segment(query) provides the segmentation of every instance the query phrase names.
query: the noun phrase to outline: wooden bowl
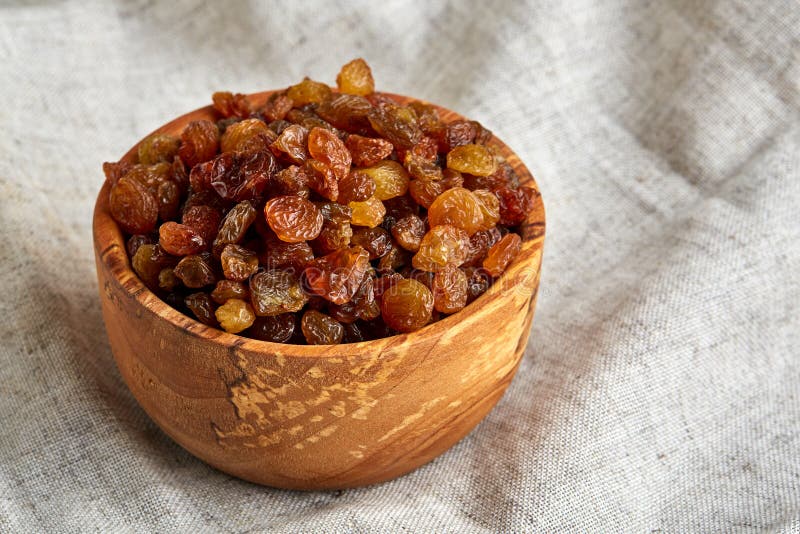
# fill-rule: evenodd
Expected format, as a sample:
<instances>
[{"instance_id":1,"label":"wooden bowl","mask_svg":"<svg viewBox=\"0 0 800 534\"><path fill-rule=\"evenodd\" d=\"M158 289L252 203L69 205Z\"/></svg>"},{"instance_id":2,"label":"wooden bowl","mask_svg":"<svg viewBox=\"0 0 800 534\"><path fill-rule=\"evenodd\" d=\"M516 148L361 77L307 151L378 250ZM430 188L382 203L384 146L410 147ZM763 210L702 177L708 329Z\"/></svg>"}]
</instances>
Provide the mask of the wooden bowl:
<instances>
[{"instance_id":1,"label":"wooden bowl","mask_svg":"<svg viewBox=\"0 0 800 534\"><path fill-rule=\"evenodd\" d=\"M131 269L122 232L109 214L107 183L100 191L94 212L93 231L100 299L110 345L121 374L137 401L159 427L190 453L222 471L253 482L283 488L310 490L354 487L381 482L403 475L437 457L467 434L500 399L514 375L526 347L535 306L546 218L540 196L522 229L523 243L520 255L488 291L463 310L415 332L372 341L331 346L305 346L269 343L237 336L204 325L170 307L145 287ZM211 106L181 116L156 131L177 134L192 120L215 118ZM534 179L516 155L495 137L490 143L499 148L525 184L535 187ZM256 105L265 102L270 91L249 96ZM438 108L444 120L462 118L453 112ZM130 160L136 154L136 145L123 158ZM410 98L390 95L404 102Z\"/></svg>"}]
</instances>

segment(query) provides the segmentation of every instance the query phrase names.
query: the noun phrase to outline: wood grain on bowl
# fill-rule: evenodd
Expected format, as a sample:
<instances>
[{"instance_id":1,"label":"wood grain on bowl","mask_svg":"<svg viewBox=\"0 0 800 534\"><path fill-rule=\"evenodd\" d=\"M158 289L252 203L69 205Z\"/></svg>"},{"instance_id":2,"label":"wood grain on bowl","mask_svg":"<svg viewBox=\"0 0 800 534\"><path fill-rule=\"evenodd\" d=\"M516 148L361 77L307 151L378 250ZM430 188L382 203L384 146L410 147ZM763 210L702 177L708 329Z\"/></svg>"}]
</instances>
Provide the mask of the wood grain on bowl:
<instances>
[{"instance_id":1,"label":"wood grain on bowl","mask_svg":"<svg viewBox=\"0 0 800 534\"><path fill-rule=\"evenodd\" d=\"M102 186L94 212L94 242L102 310L112 351L125 382L148 415L181 446L216 468L246 480L277 487L309 490L360 486L398 477L435 458L465 436L496 404L513 378L527 343L536 300L545 227L544 209L540 196L521 230L523 242L521 253L503 275L486 293L460 312L415 332L367 342L329 346L302 346L270 343L240 337L207 327L170 307L148 290L131 270L122 233L108 212L108 185ZM182 116L158 130L178 134L189 121L214 117L211 106ZM524 182L535 187L534 179L516 155L495 137L490 143L499 148ZM462 118L453 112L438 108L445 121ZM250 96L256 104L264 103L270 92ZM136 146L124 157L132 159ZM391 95L403 102L412 99Z\"/></svg>"}]
</instances>

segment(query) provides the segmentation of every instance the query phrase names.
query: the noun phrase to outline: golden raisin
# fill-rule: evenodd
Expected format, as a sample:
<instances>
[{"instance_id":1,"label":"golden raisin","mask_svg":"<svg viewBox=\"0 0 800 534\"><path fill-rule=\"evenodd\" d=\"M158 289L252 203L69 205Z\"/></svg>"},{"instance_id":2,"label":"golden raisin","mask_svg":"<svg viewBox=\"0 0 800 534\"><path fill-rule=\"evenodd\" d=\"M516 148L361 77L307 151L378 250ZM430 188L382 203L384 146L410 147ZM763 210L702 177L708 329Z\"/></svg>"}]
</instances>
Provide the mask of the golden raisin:
<instances>
[{"instance_id":1,"label":"golden raisin","mask_svg":"<svg viewBox=\"0 0 800 534\"><path fill-rule=\"evenodd\" d=\"M204 255L188 255L181 259L174 269L174 273L183 283L186 287L193 288L200 288L215 283L217 279L210 258Z\"/></svg>"},{"instance_id":2,"label":"golden raisin","mask_svg":"<svg viewBox=\"0 0 800 534\"><path fill-rule=\"evenodd\" d=\"M233 94L230 92L215 92L212 96L213 105L216 111L225 118L233 117L237 117L241 119L247 118L251 113L251 105L246 95L240 94Z\"/></svg>"},{"instance_id":3,"label":"golden raisin","mask_svg":"<svg viewBox=\"0 0 800 534\"><path fill-rule=\"evenodd\" d=\"M326 345L337 344L341 342L344 332L342 324L330 317L316 310L309 310L303 316L301 323L301 327L307 343L311 345Z\"/></svg>"},{"instance_id":4,"label":"golden raisin","mask_svg":"<svg viewBox=\"0 0 800 534\"><path fill-rule=\"evenodd\" d=\"M419 216L411 214L398 220L392 227L391 232L398 244L404 249L415 253L419 248L422 239L426 232L425 223Z\"/></svg>"},{"instance_id":5,"label":"golden raisin","mask_svg":"<svg viewBox=\"0 0 800 534\"><path fill-rule=\"evenodd\" d=\"M338 183L339 195L338 193L337 201L343 204L347 204L353 201L362 202L373 196L376 189L375 181L369 175L355 169L349 172L347 176Z\"/></svg>"},{"instance_id":6,"label":"golden raisin","mask_svg":"<svg viewBox=\"0 0 800 534\"><path fill-rule=\"evenodd\" d=\"M221 138L220 143L221 152L228 152L240 150L243 145L250 139L260 134L264 134L270 130L262 120L255 118L251 119L246 119L231 125L227 128Z\"/></svg>"},{"instance_id":7,"label":"golden raisin","mask_svg":"<svg viewBox=\"0 0 800 534\"><path fill-rule=\"evenodd\" d=\"M463 229L469 236L482 229L484 219L481 201L470 191L464 188L457 187L445 191L434 200L428 209L428 222L431 227L448 224Z\"/></svg>"},{"instance_id":8,"label":"golden raisin","mask_svg":"<svg viewBox=\"0 0 800 534\"><path fill-rule=\"evenodd\" d=\"M447 155L447 167L462 172L472 174L478 176L488 176L495 172L497 164L493 155L489 149L483 145L469 144L454 148Z\"/></svg>"},{"instance_id":9,"label":"golden raisin","mask_svg":"<svg viewBox=\"0 0 800 534\"><path fill-rule=\"evenodd\" d=\"M237 298L243 300L248 300L250 294L248 286L243 283L227 279L219 280L210 295L210 296L213 301L218 304L223 304L228 300L232 298Z\"/></svg>"},{"instance_id":10,"label":"golden raisin","mask_svg":"<svg viewBox=\"0 0 800 534\"><path fill-rule=\"evenodd\" d=\"M371 177L375 183L376 187L374 195L378 200L386 200L403 195L408 191L409 180L409 176L407 172L399 163L389 160L383 160L372 166L358 169L359 172L363 172Z\"/></svg>"},{"instance_id":11,"label":"golden raisin","mask_svg":"<svg viewBox=\"0 0 800 534\"><path fill-rule=\"evenodd\" d=\"M333 133L329 130L323 128L315 127L308 133L308 150L311 157L328 165L332 170L337 180L343 179L349 171L352 160L350 153L343 142Z\"/></svg>"},{"instance_id":12,"label":"golden raisin","mask_svg":"<svg viewBox=\"0 0 800 534\"><path fill-rule=\"evenodd\" d=\"M521 250L521 239L519 235L510 232L490 248L486 257L483 261L483 267L491 276L496 277L500 276Z\"/></svg>"},{"instance_id":13,"label":"golden raisin","mask_svg":"<svg viewBox=\"0 0 800 534\"><path fill-rule=\"evenodd\" d=\"M224 330L230 333L238 333L250 327L254 322L256 317L250 304L240 299L232 298L215 310L215 316Z\"/></svg>"},{"instance_id":14,"label":"golden raisin","mask_svg":"<svg viewBox=\"0 0 800 534\"><path fill-rule=\"evenodd\" d=\"M294 163L298 165L302 165L308 157L307 143L308 135L308 130L302 126L293 123L282 131L274 143L272 143L272 148L279 152L285 153L287 158Z\"/></svg>"},{"instance_id":15,"label":"golden raisin","mask_svg":"<svg viewBox=\"0 0 800 534\"><path fill-rule=\"evenodd\" d=\"M450 314L454 313L462 309L466 305L468 296L468 283L467 278L463 271L451 264L448 265L436 272L433 279L431 289L434 301L434 307L438 312Z\"/></svg>"},{"instance_id":16,"label":"golden raisin","mask_svg":"<svg viewBox=\"0 0 800 534\"><path fill-rule=\"evenodd\" d=\"M495 227L500 218L500 214L499 201L496 195L490 191L485 189L477 189L471 192L478 200L483 219L481 224L479 230L488 230Z\"/></svg>"},{"instance_id":17,"label":"golden raisin","mask_svg":"<svg viewBox=\"0 0 800 534\"><path fill-rule=\"evenodd\" d=\"M430 290L418 281L410 279L402 279L395 283L382 294L381 301L381 315L386 325L395 330L402 332L410 332L421 328L430 322L434 304L434 300Z\"/></svg>"},{"instance_id":18,"label":"golden raisin","mask_svg":"<svg viewBox=\"0 0 800 534\"><path fill-rule=\"evenodd\" d=\"M171 163L179 148L180 140L172 135L164 133L156 133L147 137L139 144L138 151L139 162L146 165L164 162Z\"/></svg>"},{"instance_id":19,"label":"golden raisin","mask_svg":"<svg viewBox=\"0 0 800 534\"><path fill-rule=\"evenodd\" d=\"M366 96L374 92L374 82L370 67L363 59L359 58L351 61L343 66L337 76L336 81L339 91L354 95Z\"/></svg>"},{"instance_id":20,"label":"golden raisin","mask_svg":"<svg viewBox=\"0 0 800 534\"><path fill-rule=\"evenodd\" d=\"M369 253L361 247L356 246L339 250L315 259L308 263L304 271L304 275L309 291L336 304L342 304L349 301L357 290L369 266Z\"/></svg>"},{"instance_id":21,"label":"golden raisin","mask_svg":"<svg viewBox=\"0 0 800 534\"><path fill-rule=\"evenodd\" d=\"M298 196L282 196L271 199L267 202L264 208L265 217L270 227L281 240L287 242L299 242L314 239L319 235L323 224L323 216L314 204Z\"/></svg>"},{"instance_id":22,"label":"golden raisin","mask_svg":"<svg viewBox=\"0 0 800 534\"><path fill-rule=\"evenodd\" d=\"M260 316L269 316L298 311L307 303L308 297L303 291L298 277L288 271L270 269L254 274L250 280L250 299L256 314Z\"/></svg>"},{"instance_id":23,"label":"golden raisin","mask_svg":"<svg viewBox=\"0 0 800 534\"><path fill-rule=\"evenodd\" d=\"M359 226L376 227L382 223L386 210L382 202L374 196L373 196L362 202L351 202L347 205L352 209L351 224Z\"/></svg>"},{"instance_id":24,"label":"golden raisin","mask_svg":"<svg viewBox=\"0 0 800 534\"><path fill-rule=\"evenodd\" d=\"M449 263L459 266L463 263L469 253L469 236L462 229L449 225L433 226L425 235L421 241L419 249L412 259L412 264L414 268L426 271L436 271Z\"/></svg>"},{"instance_id":25,"label":"golden raisin","mask_svg":"<svg viewBox=\"0 0 800 534\"><path fill-rule=\"evenodd\" d=\"M158 205L154 197L141 182L126 175L117 181L110 191L109 206L112 217L127 232L131 234L143 234L152 231L155 227L158 216Z\"/></svg>"},{"instance_id":26,"label":"golden raisin","mask_svg":"<svg viewBox=\"0 0 800 534\"><path fill-rule=\"evenodd\" d=\"M224 276L229 280L241 282L246 280L257 271L259 263L257 256L254 252L242 246L234 244L227 244L221 252L220 260Z\"/></svg>"},{"instance_id":27,"label":"golden raisin","mask_svg":"<svg viewBox=\"0 0 800 534\"><path fill-rule=\"evenodd\" d=\"M303 81L290 87L287 91L287 96L292 100L295 107L299 107L313 103L321 103L331 99L332 95L330 87L323 83L314 81L306 77Z\"/></svg>"}]
</instances>

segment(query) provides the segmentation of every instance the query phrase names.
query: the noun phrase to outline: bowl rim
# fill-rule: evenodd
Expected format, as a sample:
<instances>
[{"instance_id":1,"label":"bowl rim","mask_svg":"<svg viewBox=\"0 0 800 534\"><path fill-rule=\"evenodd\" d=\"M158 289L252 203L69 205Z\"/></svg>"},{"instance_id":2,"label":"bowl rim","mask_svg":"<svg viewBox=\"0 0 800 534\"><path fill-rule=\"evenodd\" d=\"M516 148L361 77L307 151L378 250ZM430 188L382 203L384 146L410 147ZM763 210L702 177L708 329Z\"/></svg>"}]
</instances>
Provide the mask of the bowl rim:
<instances>
[{"instance_id":1,"label":"bowl rim","mask_svg":"<svg viewBox=\"0 0 800 534\"><path fill-rule=\"evenodd\" d=\"M489 289L461 310L415 331L366 341L333 345L302 345L271 342L241 336L208 326L172 307L145 286L132 269L123 233L108 211L109 183L104 179L96 200L92 223L94 247L98 263L102 262L119 288L148 312L170 323L173 327L210 342L256 353L270 353L287 357L315 358L342 357L342 348L347 347L354 353L373 346L411 342L424 337L439 337L454 324L478 313L491 296L503 290L503 281L508 282L511 276L526 270L538 279L541 270L543 241L545 237L546 221L543 201L534 177L517 155L497 135L493 135L487 145L497 148L518 175L521 184L533 187L537 192L533 208L522 225L522 247L519 254ZM212 119L216 117L213 106L208 105L179 116L156 129L139 140L119 161L129 160L134 157L142 141L154 133L167 133L178 134L188 122L205 118ZM417 101L432 105L446 121L467 120L463 116L439 105L417 98L385 92L378 92L402 103ZM271 94L283 89L275 89L246 95L255 106L263 105ZM535 298L539 287L536 281L531 298Z\"/></svg>"}]
</instances>

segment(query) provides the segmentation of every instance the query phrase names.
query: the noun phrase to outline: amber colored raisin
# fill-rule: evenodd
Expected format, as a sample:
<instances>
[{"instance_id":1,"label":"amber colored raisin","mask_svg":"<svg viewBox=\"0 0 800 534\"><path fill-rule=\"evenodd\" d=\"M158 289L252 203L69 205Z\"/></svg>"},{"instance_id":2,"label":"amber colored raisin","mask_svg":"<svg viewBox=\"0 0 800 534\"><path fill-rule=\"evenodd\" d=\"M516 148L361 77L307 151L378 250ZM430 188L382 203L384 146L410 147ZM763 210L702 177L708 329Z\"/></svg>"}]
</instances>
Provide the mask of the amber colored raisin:
<instances>
[{"instance_id":1,"label":"amber colored raisin","mask_svg":"<svg viewBox=\"0 0 800 534\"><path fill-rule=\"evenodd\" d=\"M444 127L438 114L438 112L434 106L418 101L414 101L408 104L408 107L412 109L417 116L419 127L428 135L439 130Z\"/></svg>"},{"instance_id":2,"label":"amber colored raisin","mask_svg":"<svg viewBox=\"0 0 800 534\"><path fill-rule=\"evenodd\" d=\"M366 227L361 227L354 230L351 240L352 244L360 246L369 252L369 259L371 260L379 258L388 253L391 248L392 243L390 233L379 227L372 228Z\"/></svg>"},{"instance_id":3,"label":"amber colored raisin","mask_svg":"<svg viewBox=\"0 0 800 534\"><path fill-rule=\"evenodd\" d=\"M320 210L323 215L324 224L319 236L311 243L316 253L322 255L327 254L341 248L347 247L350 243L353 232L350 223L351 211L349 207L334 203L325 203L320 205Z\"/></svg>"},{"instance_id":4,"label":"amber colored raisin","mask_svg":"<svg viewBox=\"0 0 800 534\"><path fill-rule=\"evenodd\" d=\"M393 149L392 143L385 139L379 138L371 138L353 134L349 136L345 142L346 146L351 153L353 165L361 167L368 167L374 165L390 156Z\"/></svg>"},{"instance_id":5,"label":"amber colored raisin","mask_svg":"<svg viewBox=\"0 0 800 534\"><path fill-rule=\"evenodd\" d=\"M499 200L495 194L488 190L484 189L477 189L472 192L479 202L479 206L483 217L483 220L480 226L479 230L487 230L494 227L498 223L500 216Z\"/></svg>"},{"instance_id":6,"label":"amber colored raisin","mask_svg":"<svg viewBox=\"0 0 800 534\"><path fill-rule=\"evenodd\" d=\"M213 327L218 327L219 325L214 313L215 308L208 294L204 292L197 292L186 296L184 300L184 304L200 322Z\"/></svg>"},{"instance_id":7,"label":"amber colored raisin","mask_svg":"<svg viewBox=\"0 0 800 534\"><path fill-rule=\"evenodd\" d=\"M337 128L352 133L367 133L372 131L367 116L372 109L371 103L364 97L346 94L341 94L330 100L319 105L316 109L316 114Z\"/></svg>"},{"instance_id":8,"label":"amber colored raisin","mask_svg":"<svg viewBox=\"0 0 800 534\"><path fill-rule=\"evenodd\" d=\"M491 276L496 277L500 276L521 250L521 240L520 236L514 233L509 233L490 248L486 257L483 261L483 267Z\"/></svg>"},{"instance_id":9,"label":"amber colored raisin","mask_svg":"<svg viewBox=\"0 0 800 534\"><path fill-rule=\"evenodd\" d=\"M254 323L244 334L249 337L260 340L277 343L286 343L290 341L296 330L296 316L292 313L286 313L281 315L271 316L257 317Z\"/></svg>"},{"instance_id":10,"label":"amber colored raisin","mask_svg":"<svg viewBox=\"0 0 800 534\"><path fill-rule=\"evenodd\" d=\"M287 243L276 239L276 243L270 243L261 258L262 265L269 269L292 269L297 272L303 269L314 257L311 247L306 242L292 243Z\"/></svg>"},{"instance_id":11,"label":"amber colored raisin","mask_svg":"<svg viewBox=\"0 0 800 534\"><path fill-rule=\"evenodd\" d=\"M373 196L376 188L374 180L368 175L358 170L354 169L344 178L338 184L339 194L337 198L338 203L346 204L353 201L362 202Z\"/></svg>"},{"instance_id":12,"label":"amber colored raisin","mask_svg":"<svg viewBox=\"0 0 800 534\"><path fill-rule=\"evenodd\" d=\"M252 111L251 105L246 95L240 94L233 94L230 92L215 92L212 96L213 105L216 111L224 118L236 117L242 119L249 117Z\"/></svg>"},{"instance_id":13,"label":"amber colored raisin","mask_svg":"<svg viewBox=\"0 0 800 534\"><path fill-rule=\"evenodd\" d=\"M149 235L136 234L129 237L126 243L126 249L128 253L129 257L133 258L138 250L140 246L147 244L155 244L155 239Z\"/></svg>"},{"instance_id":14,"label":"amber colored raisin","mask_svg":"<svg viewBox=\"0 0 800 534\"><path fill-rule=\"evenodd\" d=\"M256 254L252 251L242 246L234 244L228 244L223 249L220 256L220 261L225 278L239 282L247 280L258 268L259 262Z\"/></svg>"},{"instance_id":15,"label":"amber colored raisin","mask_svg":"<svg viewBox=\"0 0 800 534\"><path fill-rule=\"evenodd\" d=\"M156 196L157 204L158 202L159 218L163 221L167 221L175 219L178 214L180 206L180 191L178 185L171 180L166 180L158 185Z\"/></svg>"},{"instance_id":16,"label":"amber colored raisin","mask_svg":"<svg viewBox=\"0 0 800 534\"><path fill-rule=\"evenodd\" d=\"M252 223L255 221L257 212L249 201L243 201L233 207L225 216L221 224L213 243L213 249L215 254L219 255L226 244L233 243L240 243L244 238L245 234Z\"/></svg>"},{"instance_id":17,"label":"amber colored raisin","mask_svg":"<svg viewBox=\"0 0 800 534\"><path fill-rule=\"evenodd\" d=\"M336 304L342 304L350 300L357 290L369 266L369 253L361 247L355 246L344 249L341 249L321 257L316 258L308 263L303 273L305 278L308 290L312 293L322 297Z\"/></svg>"},{"instance_id":18,"label":"amber colored raisin","mask_svg":"<svg viewBox=\"0 0 800 534\"><path fill-rule=\"evenodd\" d=\"M186 287L193 288L200 288L215 283L217 278L209 257L195 254L186 256L179 261L174 270L175 274L183 283Z\"/></svg>"},{"instance_id":19,"label":"amber colored raisin","mask_svg":"<svg viewBox=\"0 0 800 534\"><path fill-rule=\"evenodd\" d=\"M219 210L210 206L204 205L196 205L190 207L184 211L181 220L183 224L191 228L201 236L206 243L212 242L217 234L221 219L221 215Z\"/></svg>"},{"instance_id":20,"label":"amber colored raisin","mask_svg":"<svg viewBox=\"0 0 800 534\"><path fill-rule=\"evenodd\" d=\"M338 344L341 342L344 332L342 324L329 316L314 310L310 310L304 313L301 322L302 331L308 344L313 345L325 345Z\"/></svg>"},{"instance_id":21,"label":"amber colored raisin","mask_svg":"<svg viewBox=\"0 0 800 534\"><path fill-rule=\"evenodd\" d=\"M478 132L478 126L476 122L465 120L456 120L444 125L433 133L438 142L440 152L446 153L458 147L473 143Z\"/></svg>"},{"instance_id":22,"label":"amber colored raisin","mask_svg":"<svg viewBox=\"0 0 800 534\"><path fill-rule=\"evenodd\" d=\"M293 100L284 94L278 93L273 93L269 98L265 105L260 111L267 122L271 122L285 119L287 113L293 108Z\"/></svg>"},{"instance_id":23,"label":"amber colored raisin","mask_svg":"<svg viewBox=\"0 0 800 534\"><path fill-rule=\"evenodd\" d=\"M300 107L312 103L321 103L331 99L332 95L330 87L323 83L314 81L306 77L303 81L290 87L287 91L287 96L292 100L295 107Z\"/></svg>"},{"instance_id":24,"label":"amber colored raisin","mask_svg":"<svg viewBox=\"0 0 800 534\"><path fill-rule=\"evenodd\" d=\"M164 268L159 272L158 279L158 287L167 291L172 291L180 282L174 273L174 268Z\"/></svg>"},{"instance_id":25,"label":"amber colored raisin","mask_svg":"<svg viewBox=\"0 0 800 534\"><path fill-rule=\"evenodd\" d=\"M216 156L219 149L219 129L213 122L205 120L191 121L181 133L181 145L178 149L178 155L189 168L193 167L199 163L205 162Z\"/></svg>"},{"instance_id":26,"label":"amber colored raisin","mask_svg":"<svg viewBox=\"0 0 800 534\"><path fill-rule=\"evenodd\" d=\"M160 163L149 165L138 164L133 166L126 174L123 178L134 180L138 182L145 187L154 198L160 184L172 178L172 165L165 162Z\"/></svg>"},{"instance_id":27,"label":"amber colored raisin","mask_svg":"<svg viewBox=\"0 0 800 534\"><path fill-rule=\"evenodd\" d=\"M404 249L415 253L419 248L422 239L426 232L425 222L419 216L411 214L398 220L393 226L391 232L397 243Z\"/></svg>"},{"instance_id":28,"label":"amber colored raisin","mask_svg":"<svg viewBox=\"0 0 800 534\"><path fill-rule=\"evenodd\" d=\"M301 125L293 124L283 130L278 137L276 141L272 144L272 148L279 153L284 153L289 160L298 165L304 163L308 157L308 152L307 148L309 131Z\"/></svg>"},{"instance_id":29,"label":"amber colored raisin","mask_svg":"<svg viewBox=\"0 0 800 534\"><path fill-rule=\"evenodd\" d=\"M379 259L376 269L382 273L387 273L398 269L406 265L409 265L411 261L411 256L409 252L403 249L393 245L389 251Z\"/></svg>"},{"instance_id":30,"label":"amber colored raisin","mask_svg":"<svg viewBox=\"0 0 800 534\"><path fill-rule=\"evenodd\" d=\"M395 147L404 148L410 148L422 138L423 134L417 123L416 115L412 109L397 105L387 103L378 106L371 111L368 116L369 121L375 131L391 142Z\"/></svg>"},{"instance_id":31,"label":"amber colored raisin","mask_svg":"<svg viewBox=\"0 0 800 534\"><path fill-rule=\"evenodd\" d=\"M430 322L434 304L434 300L430 290L418 281L410 279L403 279L394 284L381 295L381 315L384 321L390 328L402 332L410 332L421 328Z\"/></svg>"},{"instance_id":32,"label":"amber colored raisin","mask_svg":"<svg viewBox=\"0 0 800 534\"><path fill-rule=\"evenodd\" d=\"M436 181L412 180L409 183L409 193L415 201L421 206L428 209L439 195L443 193L446 189L446 187L442 180Z\"/></svg>"},{"instance_id":33,"label":"amber colored raisin","mask_svg":"<svg viewBox=\"0 0 800 534\"><path fill-rule=\"evenodd\" d=\"M328 165L332 169L338 181L343 179L349 171L352 160L351 155L343 142L333 133L329 130L317 127L312 129L308 135L308 150L311 157Z\"/></svg>"},{"instance_id":34,"label":"amber colored raisin","mask_svg":"<svg viewBox=\"0 0 800 534\"><path fill-rule=\"evenodd\" d=\"M104 162L102 166L106 179L112 186L130 170L133 166L133 164L126 161L121 161L119 162Z\"/></svg>"},{"instance_id":35,"label":"amber colored raisin","mask_svg":"<svg viewBox=\"0 0 800 534\"><path fill-rule=\"evenodd\" d=\"M470 235L483 228L484 219L481 202L472 192L464 188L452 188L439 195L432 203L428 209L428 222L431 227L448 224L462 229Z\"/></svg>"},{"instance_id":36,"label":"amber colored raisin","mask_svg":"<svg viewBox=\"0 0 800 534\"><path fill-rule=\"evenodd\" d=\"M218 304L222 304L232 298L237 298L243 300L248 300L250 294L248 286L241 282L225 279L219 280L210 295L212 300Z\"/></svg>"},{"instance_id":37,"label":"amber colored raisin","mask_svg":"<svg viewBox=\"0 0 800 534\"><path fill-rule=\"evenodd\" d=\"M240 201L254 198L261 194L270 178L276 173L278 167L273 155L268 152L225 152L210 161L196 165L190 172L190 182L194 191L214 190L222 199Z\"/></svg>"},{"instance_id":38,"label":"amber colored raisin","mask_svg":"<svg viewBox=\"0 0 800 534\"><path fill-rule=\"evenodd\" d=\"M500 231L495 227L488 230L478 231L470 237L469 253L463 264L468 266L473 265L481 265L489 249L502 238Z\"/></svg>"},{"instance_id":39,"label":"amber colored raisin","mask_svg":"<svg viewBox=\"0 0 800 534\"><path fill-rule=\"evenodd\" d=\"M469 251L469 236L462 229L449 225L433 226L425 235L421 241L419 249L412 259L413 266L417 269L428 271L435 271L450 263L460 266L466 258Z\"/></svg>"},{"instance_id":40,"label":"amber colored raisin","mask_svg":"<svg viewBox=\"0 0 800 534\"><path fill-rule=\"evenodd\" d=\"M221 152L228 152L242 150L242 145L251 138L267 132L272 133L265 122L256 118L252 118L243 120L229 126L222 135L220 142L220 148Z\"/></svg>"},{"instance_id":41,"label":"amber colored raisin","mask_svg":"<svg viewBox=\"0 0 800 534\"><path fill-rule=\"evenodd\" d=\"M159 244L170 254L178 256L183 256L199 252L205 248L206 244L201 235L192 228L186 225L170 221L163 224L159 227Z\"/></svg>"},{"instance_id":42,"label":"amber colored raisin","mask_svg":"<svg viewBox=\"0 0 800 534\"><path fill-rule=\"evenodd\" d=\"M240 299L229 299L226 303L217 308L215 312L215 316L224 330L230 333L238 333L250 327L254 322L256 317L250 304Z\"/></svg>"},{"instance_id":43,"label":"amber colored raisin","mask_svg":"<svg viewBox=\"0 0 800 534\"><path fill-rule=\"evenodd\" d=\"M358 169L358 171L369 175L375 182L376 188L374 196L380 200L386 200L403 195L408 191L409 180L409 176L407 172L399 163L389 160L383 160L372 166Z\"/></svg>"},{"instance_id":44,"label":"amber colored raisin","mask_svg":"<svg viewBox=\"0 0 800 534\"><path fill-rule=\"evenodd\" d=\"M138 248L131 261L133 269L139 277L149 288L154 289L158 287L158 276L162 269L170 267L174 267L177 263L178 259L166 253L160 245L154 244L142 244Z\"/></svg>"},{"instance_id":45,"label":"amber colored raisin","mask_svg":"<svg viewBox=\"0 0 800 534\"><path fill-rule=\"evenodd\" d=\"M322 229L323 218L318 208L310 202L298 196L281 196L269 200L264 207L264 214L269 225L280 240L287 242L299 242L316 238Z\"/></svg>"},{"instance_id":46,"label":"amber colored raisin","mask_svg":"<svg viewBox=\"0 0 800 534\"><path fill-rule=\"evenodd\" d=\"M295 195L307 199L310 195L310 191L309 187L310 177L305 169L296 165L291 165L275 174L269 186L271 188L269 196L276 196Z\"/></svg>"},{"instance_id":47,"label":"amber colored raisin","mask_svg":"<svg viewBox=\"0 0 800 534\"><path fill-rule=\"evenodd\" d=\"M358 226L363 226L374 227L380 225L383 220L386 210L382 202L374 196L362 202L351 202L347 205L352 209L351 224Z\"/></svg>"},{"instance_id":48,"label":"amber colored raisin","mask_svg":"<svg viewBox=\"0 0 800 534\"><path fill-rule=\"evenodd\" d=\"M129 234L143 234L154 230L158 216L158 205L155 198L141 182L126 175L120 179L111 189L109 200L109 206L110 212L115 221Z\"/></svg>"},{"instance_id":49,"label":"amber colored raisin","mask_svg":"<svg viewBox=\"0 0 800 534\"><path fill-rule=\"evenodd\" d=\"M365 96L374 92L374 82L371 70L368 64L362 58L357 58L344 65L337 76L336 81L339 91L349 94Z\"/></svg>"},{"instance_id":50,"label":"amber colored raisin","mask_svg":"<svg viewBox=\"0 0 800 534\"><path fill-rule=\"evenodd\" d=\"M443 179L442 170L434 161L429 160L410 151L405 154L404 165L410 175L416 179L428 181L434 181Z\"/></svg>"},{"instance_id":51,"label":"amber colored raisin","mask_svg":"<svg viewBox=\"0 0 800 534\"><path fill-rule=\"evenodd\" d=\"M434 301L434 307L438 312L450 314L454 313L462 309L466 305L468 296L468 281L466 276L462 270L450 264L438 271L434 276L431 289Z\"/></svg>"},{"instance_id":52,"label":"amber colored raisin","mask_svg":"<svg viewBox=\"0 0 800 534\"><path fill-rule=\"evenodd\" d=\"M375 299L374 290L374 278L368 274L364 278L358 289L350 301L340 305L331 304L328 306L331 317L345 324L354 322L359 319L366 320L374 319L380 315L380 308Z\"/></svg>"},{"instance_id":53,"label":"amber colored raisin","mask_svg":"<svg viewBox=\"0 0 800 534\"><path fill-rule=\"evenodd\" d=\"M189 188L189 176L186 167L180 157L176 155L173 159L171 179L178 187L180 194L184 195Z\"/></svg>"},{"instance_id":54,"label":"amber colored raisin","mask_svg":"<svg viewBox=\"0 0 800 534\"><path fill-rule=\"evenodd\" d=\"M407 153L424 159L430 161L435 161L438 156L438 147L437 143L432 137L425 136L420 139ZM405 161L406 154L404 154L403 158Z\"/></svg>"},{"instance_id":55,"label":"amber colored raisin","mask_svg":"<svg viewBox=\"0 0 800 534\"><path fill-rule=\"evenodd\" d=\"M332 167L325 163L314 159L310 159L306 161L303 169L308 178L308 186L321 196L330 200L337 200L339 193L339 187L337 178Z\"/></svg>"},{"instance_id":56,"label":"amber colored raisin","mask_svg":"<svg viewBox=\"0 0 800 534\"><path fill-rule=\"evenodd\" d=\"M493 154L488 148L482 145L471 144L467 144L455 148L447 153L447 167L462 172L480 176L488 176L495 172L497 165Z\"/></svg>"},{"instance_id":57,"label":"amber colored raisin","mask_svg":"<svg viewBox=\"0 0 800 534\"><path fill-rule=\"evenodd\" d=\"M515 226L523 222L533 207L533 202L538 193L534 189L524 186L517 189L511 189L507 187L502 187L493 191L499 200L500 224L508 226Z\"/></svg>"},{"instance_id":58,"label":"amber colored raisin","mask_svg":"<svg viewBox=\"0 0 800 534\"><path fill-rule=\"evenodd\" d=\"M177 137L164 133L156 133L150 135L141 142L138 147L138 153L139 163L147 165L164 162L172 162L174 157L178 152L180 141Z\"/></svg>"},{"instance_id":59,"label":"amber colored raisin","mask_svg":"<svg viewBox=\"0 0 800 534\"><path fill-rule=\"evenodd\" d=\"M256 314L260 316L278 315L283 313L299 311L306 303L308 299L301 286L299 278L291 272L280 270L271 269L255 273L250 280L250 299Z\"/></svg>"}]
</instances>

